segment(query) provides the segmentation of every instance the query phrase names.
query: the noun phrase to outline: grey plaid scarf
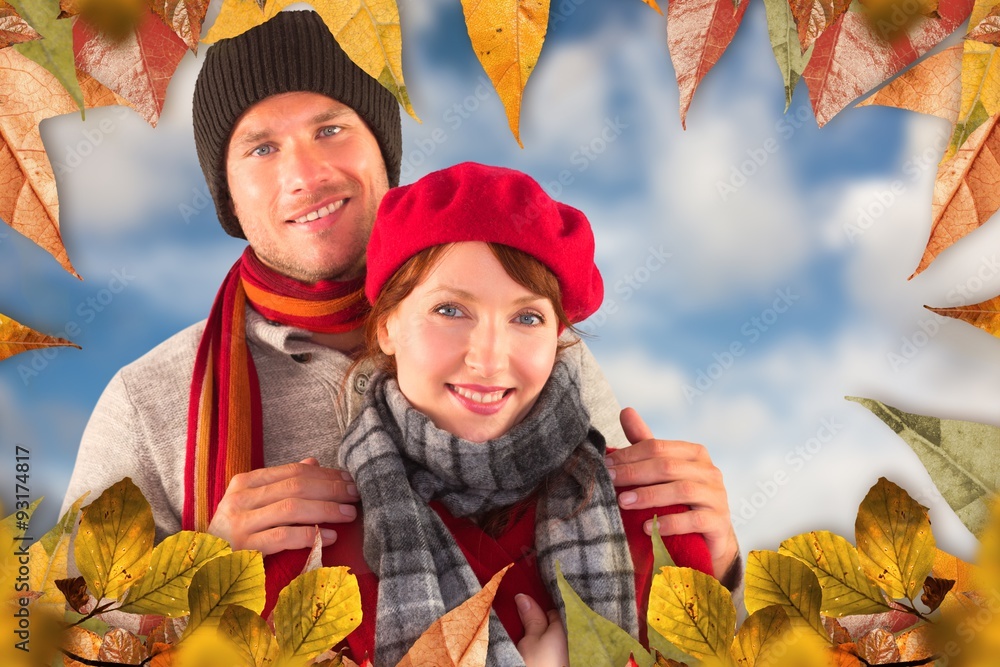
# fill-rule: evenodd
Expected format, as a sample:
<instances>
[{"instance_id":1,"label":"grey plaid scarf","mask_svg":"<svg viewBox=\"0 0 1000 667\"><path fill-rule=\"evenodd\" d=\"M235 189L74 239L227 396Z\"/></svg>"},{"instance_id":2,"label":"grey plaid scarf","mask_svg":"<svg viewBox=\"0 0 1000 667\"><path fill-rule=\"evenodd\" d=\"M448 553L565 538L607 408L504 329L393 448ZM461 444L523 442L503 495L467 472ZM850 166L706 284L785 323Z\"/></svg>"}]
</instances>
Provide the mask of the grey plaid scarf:
<instances>
[{"instance_id":1,"label":"grey plaid scarf","mask_svg":"<svg viewBox=\"0 0 1000 667\"><path fill-rule=\"evenodd\" d=\"M633 568L613 486L602 460L605 449L603 435L590 428L589 415L581 402L576 369L559 360L529 415L502 437L483 443L468 442L436 427L430 419L412 407L391 377L377 374L367 389L362 410L346 435L340 451L341 462L356 479L364 512L364 557L379 579L375 654L379 665L394 666L432 623L482 588L445 524L427 503L440 500L454 516L467 517L515 504L540 487L536 513L535 539L541 575L565 622L565 611L556 585L555 562L559 561L564 577L588 605L637 637L637 612ZM490 613L488 666L525 665L494 611ZM579 451L585 465L563 466L574 451ZM583 496L591 475L597 481L589 500Z\"/></svg>"}]
</instances>

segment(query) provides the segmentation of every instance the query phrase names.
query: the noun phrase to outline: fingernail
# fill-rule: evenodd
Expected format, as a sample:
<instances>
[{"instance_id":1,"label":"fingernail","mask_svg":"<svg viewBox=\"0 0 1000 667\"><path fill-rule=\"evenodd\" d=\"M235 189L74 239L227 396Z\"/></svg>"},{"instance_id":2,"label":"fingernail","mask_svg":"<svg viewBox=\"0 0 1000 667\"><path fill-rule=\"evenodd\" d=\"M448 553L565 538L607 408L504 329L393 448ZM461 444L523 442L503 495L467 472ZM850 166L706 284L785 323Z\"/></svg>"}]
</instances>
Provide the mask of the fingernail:
<instances>
[{"instance_id":1,"label":"fingernail","mask_svg":"<svg viewBox=\"0 0 1000 667\"><path fill-rule=\"evenodd\" d=\"M527 596L523 594L517 594L515 597L515 602L518 609L523 612L529 610L531 605L529 600Z\"/></svg>"},{"instance_id":2,"label":"fingernail","mask_svg":"<svg viewBox=\"0 0 1000 667\"><path fill-rule=\"evenodd\" d=\"M605 457L604 461L606 466L610 467L615 465L615 464L614 460L610 457Z\"/></svg>"},{"instance_id":3,"label":"fingernail","mask_svg":"<svg viewBox=\"0 0 1000 667\"><path fill-rule=\"evenodd\" d=\"M336 539L337 535L335 531L331 529L321 529L320 531L323 542L332 541Z\"/></svg>"},{"instance_id":4,"label":"fingernail","mask_svg":"<svg viewBox=\"0 0 1000 667\"><path fill-rule=\"evenodd\" d=\"M358 493L357 486L353 484L349 484L347 487L347 493L352 496L354 497L358 497Z\"/></svg>"},{"instance_id":5,"label":"fingernail","mask_svg":"<svg viewBox=\"0 0 1000 667\"><path fill-rule=\"evenodd\" d=\"M357 517L357 509L353 505L345 504L340 504L340 510L342 514L352 519Z\"/></svg>"},{"instance_id":6,"label":"fingernail","mask_svg":"<svg viewBox=\"0 0 1000 667\"><path fill-rule=\"evenodd\" d=\"M631 491L623 493L619 496L619 501L621 505L629 505L634 504L637 500L637 494Z\"/></svg>"},{"instance_id":7,"label":"fingernail","mask_svg":"<svg viewBox=\"0 0 1000 667\"><path fill-rule=\"evenodd\" d=\"M651 535L652 533L652 521L646 521L643 526L644 532L647 534Z\"/></svg>"}]
</instances>

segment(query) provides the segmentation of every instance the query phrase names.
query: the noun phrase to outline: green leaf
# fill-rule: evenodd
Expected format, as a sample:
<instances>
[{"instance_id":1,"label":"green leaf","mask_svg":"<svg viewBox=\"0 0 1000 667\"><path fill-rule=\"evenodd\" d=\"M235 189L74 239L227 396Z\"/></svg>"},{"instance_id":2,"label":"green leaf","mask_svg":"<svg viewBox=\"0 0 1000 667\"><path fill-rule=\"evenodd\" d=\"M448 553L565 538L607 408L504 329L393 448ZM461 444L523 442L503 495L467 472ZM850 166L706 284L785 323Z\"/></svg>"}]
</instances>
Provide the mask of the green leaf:
<instances>
[{"instance_id":1,"label":"green leaf","mask_svg":"<svg viewBox=\"0 0 1000 667\"><path fill-rule=\"evenodd\" d=\"M257 613L263 610L266 596L263 558L260 552L241 550L209 560L195 573L188 591L189 607L191 611L190 619L184 634L185 639L202 627L217 627L226 607L233 604L240 605Z\"/></svg>"},{"instance_id":2,"label":"green leaf","mask_svg":"<svg viewBox=\"0 0 1000 667\"><path fill-rule=\"evenodd\" d=\"M649 625L683 651L698 659L711 658L728 661L730 657L729 650L735 628L736 614L730 594L715 578L690 568L666 567L654 577L649 600L648 619Z\"/></svg>"},{"instance_id":3,"label":"green leaf","mask_svg":"<svg viewBox=\"0 0 1000 667\"><path fill-rule=\"evenodd\" d=\"M299 658L310 660L339 642L360 625L362 617L361 600L357 579L346 567L324 567L301 574L290 582L279 594L274 613L275 634L282 658Z\"/></svg>"},{"instance_id":4,"label":"green leaf","mask_svg":"<svg viewBox=\"0 0 1000 667\"><path fill-rule=\"evenodd\" d=\"M57 19L61 9L59 0L7 0L22 18L41 35L42 39L15 45L15 49L24 56L41 65L55 76L78 104L82 112L84 108L84 97L77 76L74 58L72 28L72 21L68 19Z\"/></svg>"},{"instance_id":5,"label":"green leaf","mask_svg":"<svg viewBox=\"0 0 1000 667\"><path fill-rule=\"evenodd\" d=\"M738 667L779 667L781 656L772 654L774 647L784 639L791 630L791 624L787 614L781 605L771 605L758 610L749 617L740 628L731 647L732 657Z\"/></svg>"},{"instance_id":6,"label":"green leaf","mask_svg":"<svg viewBox=\"0 0 1000 667\"><path fill-rule=\"evenodd\" d=\"M770 551L751 551L747 559L745 599L748 612L753 613L771 605L777 604L783 607L793 628L810 629L825 640L830 640L820 617L822 601L822 591L817 577L807 565L795 558Z\"/></svg>"},{"instance_id":7,"label":"green leaf","mask_svg":"<svg viewBox=\"0 0 1000 667\"><path fill-rule=\"evenodd\" d=\"M773 52L784 82L786 102L785 111L789 108L795 88L804 70L812 55L814 44L809 46L805 53L802 52L796 24L788 0L764 0L769 35Z\"/></svg>"},{"instance_id":8,"label":"green leaf","mask_svg":"<svg viewBox=\"0 0 1000 667\"><path fill-rule=\"evenodd\" d=\"M870 398L846 397L867 408L897 433L917 454L940 493L970 531L978 536L990 519L990 498L1000 490L1000 428L991 425L910 414Z\"/></svg>"},{"instance_id":9,"label":"green leaf","mask_svg":"<svg viewBox=\"0 0 1000 667\"><path fill-rule=\"evenodd\" d=\"M44 594L36 604L53 607L61 613L65 609L66 598L55 584L55 580L67 578L68 559L70 539L79 516L82 503L88 494L85 494L76 500L59 521L49 532L29 548L30 568L30 589Z\"/></svg>"},{"instance_id":10,"label":"green leaf","mask_svg":"<svg viewBox=\"0 0 1000 667\"><path fill-rule=\"evenodd\" d=\"M822 613L828 616L837 617L860 614L875 614L892 610L881 591L865 574L861 566L857 550L844 538L827 531L813 531L790 538L781 543L778 553L796 558L804 563L817 575L822 591Z\"/></svg>"},{"instance_id":11,"label":"green leaf","mask_svg":"<svg viewBox=\"0 0 1000 667\"><path fill-rule=\"evenodd\" d=\"M883 477L870 490L861 504L856 521L856 538L861 564L867 575L894 599L905 597L912 601L921 590L925 579L932 569L936 548L926 508L915 501L902 489Z\"/></svg>"},{"instance_id":12,"label":"green leaf","mask_svg":"<svg viewBox=\"0 0 1000 667\"><path fill-rule=\"evenodd\" d=\"M570 667L613 666L626 665L631 654L640 667L652 667L653 659L634 638L624 630L595 612L587 606L562 575L560 566L557 561L556 570L558 587L565 606Z\"/></svg>"},{"instance_id":13,"label":"green leaf","mask_svg":"<svg viewBox=\"0 0 1000 667\"><path fill-rule=\"evenodd\" d=\"M153 551L147 572L131 589L121 610L130 613L153 614L171 617L189 614L188 591L195 572L209 560L232 552L228 543L224 540L206 533L183 531L165 538Z\"/></svg>"},{"instance_id":14,"label":"green leaf","mask_svg":"<svg viewBox=\"0 0 1000 667\"><path fill-rule=\"evenodd\" d=\"M126 477L106 490L91 504L84 508L80 526L74 545L74 555L77 566L93 595L99 600L103 598L119 598L145 571L149 563L154 537L154 525L151 507L130 478Z\"/></svg>"},{"instance_id":15,"label":"green leaf","mask_svg":"<svg viewBox=\"0 0 1000 667\"><path fill-rule=\"evenodd\" d=\"M229 639L240 656L241 664L252 665L256 667L267 667L276 663L278 658L278 645L266 621L258 614L239 605L229 605L220 619L218 632Z\"/></svg>"}]
</instances>

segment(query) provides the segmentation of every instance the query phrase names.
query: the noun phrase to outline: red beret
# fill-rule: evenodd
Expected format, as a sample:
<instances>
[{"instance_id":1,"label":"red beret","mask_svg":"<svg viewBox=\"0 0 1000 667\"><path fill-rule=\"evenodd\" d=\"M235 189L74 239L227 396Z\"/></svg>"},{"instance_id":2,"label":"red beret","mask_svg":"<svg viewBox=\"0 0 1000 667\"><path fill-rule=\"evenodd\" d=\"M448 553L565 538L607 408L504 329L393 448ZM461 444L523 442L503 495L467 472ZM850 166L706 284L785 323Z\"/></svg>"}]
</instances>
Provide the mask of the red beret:
<instances>
[{"instance_id":1,"label":"red beret","mask_svg":"<svg viewBox=\"0 0 1000 667\"><path fill-rule=\"evenodd\" d=\"M595 241L589 222L581 211L551 199L531 176L515 170L466 162L428 174L412 184L391 189L382 200L367 249L366 296L373 303L386 282L408 259L427 248L455 242L472 241L499 243L518 249L536 258L553 272L560 285L564 310L572 324L584 320L598 309L603 299L603 281L594 261Z\"/></svg>"}]
</instances>

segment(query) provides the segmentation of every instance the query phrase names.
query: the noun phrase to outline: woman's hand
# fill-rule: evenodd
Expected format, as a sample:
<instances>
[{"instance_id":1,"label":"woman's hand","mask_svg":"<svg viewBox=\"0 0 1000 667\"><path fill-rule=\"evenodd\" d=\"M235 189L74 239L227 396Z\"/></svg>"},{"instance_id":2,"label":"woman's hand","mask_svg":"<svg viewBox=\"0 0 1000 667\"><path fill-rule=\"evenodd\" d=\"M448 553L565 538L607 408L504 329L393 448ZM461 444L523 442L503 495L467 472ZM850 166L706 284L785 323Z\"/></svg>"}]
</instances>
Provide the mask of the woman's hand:
<instances>
[{"instance_id":1,"label":"woman's hand","mask_svg":"<svg viewBox=\"0 0 1000 667\"><path fill-rule=\"evenodd\" d=\"M525 635L516 646L527 667L566 667L569 663L567 637L562 625L558 610L551 610L547 613L529 596L520 593L515 599L521 621L525 629Z\"/></svg>"}]
</instances>

